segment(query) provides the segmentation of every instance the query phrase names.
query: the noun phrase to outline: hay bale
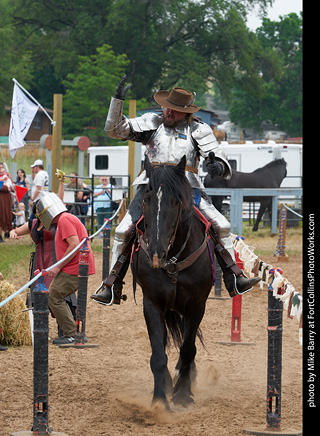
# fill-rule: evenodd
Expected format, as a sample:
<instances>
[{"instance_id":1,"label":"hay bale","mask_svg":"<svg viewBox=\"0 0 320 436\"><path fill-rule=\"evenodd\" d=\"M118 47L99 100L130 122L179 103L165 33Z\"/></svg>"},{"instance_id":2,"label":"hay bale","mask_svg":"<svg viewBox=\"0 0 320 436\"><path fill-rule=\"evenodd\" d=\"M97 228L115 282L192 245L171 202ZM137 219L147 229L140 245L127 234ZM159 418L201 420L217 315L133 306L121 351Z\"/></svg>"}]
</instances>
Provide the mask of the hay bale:
<instances>
[{"instance_id":1,"label":"hay bale","mask_svg":"<svg viewBox=\"0 0 320 436\"><path fill-rule=\"evenodd\" d=\"M0 341L2 345L18 346L21 345L32 345L32 337L28 312L22 312L26 307L20 295L18 295L2 307L0 309ZM14 286L4 279L3 281L0 281L0 301L3 301L15 292Z\"/></svg>"}]
</instances>

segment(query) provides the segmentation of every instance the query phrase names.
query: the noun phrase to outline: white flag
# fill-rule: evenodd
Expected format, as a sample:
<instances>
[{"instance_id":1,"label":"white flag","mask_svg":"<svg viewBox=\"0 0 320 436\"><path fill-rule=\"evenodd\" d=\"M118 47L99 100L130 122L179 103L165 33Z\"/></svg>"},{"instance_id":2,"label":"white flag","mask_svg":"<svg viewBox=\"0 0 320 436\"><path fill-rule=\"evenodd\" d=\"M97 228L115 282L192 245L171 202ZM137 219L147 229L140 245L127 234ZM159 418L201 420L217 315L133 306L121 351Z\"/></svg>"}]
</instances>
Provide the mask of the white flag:
<instances>
[{"instance_id":1,"label":"white flag","mask_svg":"<svg viewBox=\"0 0 320 436\"><path fill-rule=\"evenodd\" d=\"M9 137L9 151L12 158L14 158L17 149L23 147L25 143L23 141L37 112L38 106L32 102L23 92L15 82L14 86L12 104L10 124Z\"/></svg>"}]
</instances>

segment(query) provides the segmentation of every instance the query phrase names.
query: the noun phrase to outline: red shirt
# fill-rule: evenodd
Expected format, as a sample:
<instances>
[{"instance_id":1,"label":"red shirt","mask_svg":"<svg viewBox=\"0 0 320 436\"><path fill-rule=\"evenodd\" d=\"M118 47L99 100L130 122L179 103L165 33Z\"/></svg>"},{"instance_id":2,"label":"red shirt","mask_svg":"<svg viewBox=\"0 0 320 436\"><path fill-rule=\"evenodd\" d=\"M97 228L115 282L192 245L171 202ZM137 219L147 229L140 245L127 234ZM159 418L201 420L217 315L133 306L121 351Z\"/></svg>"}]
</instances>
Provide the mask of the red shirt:
<instances>
[{"instance_id":1,"label":"red shirt","mask_svg":"<svg viewBox=\"0 0 320 436\"><path fill-rule=\"evenodd\" d=\"M55 245L56 251L57 261L61 260L64 256L68 246L66 239L72 236L77 235L79 239L79 244L83 239L89 237L86 229L79 219L75 216L67 212L65 212L60 215L58 222L55 237ZM73 275L78 275L79 271L79 264L80 250L83 246L78 249L77 253L62 269L65 273ZM87 245L89 249L89 269L88 274L95 274L95 268L94 259L89 240L87 241Z\"/></svg>"}]
</instances>

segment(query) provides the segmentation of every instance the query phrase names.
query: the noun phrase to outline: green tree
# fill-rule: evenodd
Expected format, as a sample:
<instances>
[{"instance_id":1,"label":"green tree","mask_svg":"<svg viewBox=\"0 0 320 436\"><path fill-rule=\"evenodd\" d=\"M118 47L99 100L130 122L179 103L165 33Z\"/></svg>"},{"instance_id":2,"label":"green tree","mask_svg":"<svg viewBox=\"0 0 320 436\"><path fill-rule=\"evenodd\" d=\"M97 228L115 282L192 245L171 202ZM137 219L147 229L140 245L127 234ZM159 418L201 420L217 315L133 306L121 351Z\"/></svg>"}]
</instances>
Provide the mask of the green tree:
<instances>
[{"instance_id":1,"label":"green tree","mask_svg":"<svg viewBox=\"0 0 320 436\"><path fill-rule=\"evenodd\" d=\"M96 53L96 49L106 42L106 34L109 30L105 27L108 8L111 0L36 0L28 0L11 0L13 20L16 33L25 35L21 38L21 47L29 47L32 55L31 59L34 73L30 91L43 105L51 107L54 93L65 93L63 82L69 73L76 70L79 56L89 56Z\"/></svg>"},{"instance_id":2,"label":"green tree","mask_svg":"<svg viewBox=\"0 0 320 436\"><path fill-rule=\"evenodd\" d=\"M0 31L0 53L1 63L0 86L0 114L2 117L5 113L5 105L10 105L11 103L13 91L13 83L12 78L15 78L27 87L31 80L33 69L31 62L30 63L31 55L30 50L23 48L21 42L24 37L24 32L20 33L17 33L13 24L12 15L11 0L0 0L0 7L1 24Z\"/></svg>"},{"instance_id":3,"label":"green tree","mask_svg":"<svg viewBox=\"0 0 320 436\"><path fill-rule=\"evenodd\" d=\"M246 14L252 5L257 4L264 8L273 1L257 1L201 0L203 1L167 0L160 1L154 0L114 0L111 5L107 23L109 29L108 42L116 53L126 53L130 62L128 76L133 85L133 93L136 98L146 97L151 101L154 89L167 89L174 85L181 85L196 91L205 91L208 87L208 79L214 80L222 93L228 93L230 85L234 83L236 70L248 68L252 43L254 39L245 25ZM125 37L130 34L130 38Z\"/></svg>"},{"instance_id":4,"label":"green tree","mask_svg":"<svg viewBox=\"0 0 320 436\"><path fill-rule=\"evenodd\" d=\"M38 93L45 101L50 101L54 92L63 92L62 82L76 67L79 55L88 56L95 54L95 50L103 44L109 44L117 55L126 54L129 63L126 69L128 79L132 84L132 94L135 99L147 98L150 102L155 89L167 89L177 83L198 92L204 92L208 86L208 79L213 78L223 93L229 92L230 85L234 83L236 69L242 70L250 67L250 46L254 39L245 25L246 14L253 5L259 5L263 9L274 0L188 0L93 0L89 2L84 0L40 0L34 1L16 0L14 7L15 26L18 31L25 29L27 36L25 43L32 48L32 60L35 70L33 86L36 98ZM46 81L40 80L44 76Z\"/></svg>"},{"instance_id":5,"label":"green tree","mask_svg":"<svg viewBox=\"0 0 320 436\"><path fill-rule=\"evenodd\" d=\"M287 131L290 136L302 136L302 18L295 14L290 14L282 18L277 23L263 18L262 25L257 31L257 40L260 46L256 60L256 69L252 71L251 77L246 76L246 81L239 81L237 87L232 88L232 102L229 113L231 120L239 124L243 127L250 127L259 132L262 121L270 121L282 130Z\"/></svg>"},{"instance_id":6,"label":"green tree","mask_svg":"<svg viewBox=\"0 0 320 436\"><path fill-rule=\"evenodd\" d=\"M120 77L125 73L125 69L128 64L125 55L115 56L110 46L104 45L97 49L97 54L90 56L79 56L78 66L73 73L68 74L67 79L63 83L66 88L63 104L64 111L63 122L64 131L75 134L85 129L88 136L93 136L99 141L106 136L103 130L106 114L107 102L114 93Z\"/></svg>"},{"instance_id":7,"label":"green tree","mask_svg":"<svg viewBox=\"0 0 320 436\"><path fill-rule=\"evenodd\" d=\"M122 77L129 62L124 55L116 56L109 45L104 45L96 50L97 54L90 56L79 56L79 60L78 65L74 72L69 74L63 83L66 88L66 93L64 97L63 106L64 113L63 118L63 127L64 133L73 134L77 134L80 132L93 139L100 144L112 141L106 137L104 130L104 126L107 113L107 107L111 96L114 95L120 77ZM130 97L130 90L127 95L128 97L124 103L124 111L128 113L128 101ZM137 102L138 109L141 105L145 106L146 101Z\"/></svg>"}]
</instances>

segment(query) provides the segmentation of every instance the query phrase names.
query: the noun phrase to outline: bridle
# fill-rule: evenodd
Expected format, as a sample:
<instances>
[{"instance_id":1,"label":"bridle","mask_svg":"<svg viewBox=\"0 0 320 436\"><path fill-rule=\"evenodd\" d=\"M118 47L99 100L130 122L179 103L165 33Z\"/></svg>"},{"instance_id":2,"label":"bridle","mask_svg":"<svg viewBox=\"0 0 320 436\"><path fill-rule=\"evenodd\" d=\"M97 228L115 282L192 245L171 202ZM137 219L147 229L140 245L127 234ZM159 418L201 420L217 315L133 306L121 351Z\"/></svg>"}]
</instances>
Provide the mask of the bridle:
<instances>
[{"instance_id":1,"label":"bridle","mask_svg":"<svg viewBox=\"0 0 320 436\"><path fill-rule=\"evenodd\" d=\"M149 244L145 234L138 227L141 221L145 219L145 205L143 202L143 214L141 218L139 220L136 225L136 229L138 234L138 238L139 246L141 246L145 252L150 262L152 260L151 259L148 253L148 250ZM173 233L169 241L167 252L169 252L173 245L176 238L176 236L179 225L181 221L182 213L182 201L180 201L179 204L178 214L177 217ZM180 250L179 255L183 251L190 236L190 227L188 233L188 234L182 250ZM172 263L171 258L167 263L167 264L171 264ZM177 256L172 259L177 259L178 254Z\"/></svg>"},{"instance_id":2,"label":"bridle","mask_svg":"<svg viewBox=\"0 0 320 436\"><path fill-rule=\"evenodd\" d=\"M209 233L210 223L207 221L204 239L201 245L185 259L178 261L180 256L186 247L188 241L191 235L192 223L189 227L188 232L180 250L176 255L167 260L163 268L167 273L172 283L175 284L177 283L178 273L183 270L186 269L192 265L206 249L209 243L210 235ZM148 251L149 244L145 239L145 235L138 227L140 223L145 217L145 208L143 214L139 221L137 222L136 227L137 232L138 236L138 246L136 249L137 252L141 246L149 261L151 261ZM176 235L179 224L181 222L182 210L182 201L179 205L179 211L177 220L175 226L175 228L168 247L168 252L173 245ZM196 207L193 208L197 211Z\"/></svg>"}]
</instances>

